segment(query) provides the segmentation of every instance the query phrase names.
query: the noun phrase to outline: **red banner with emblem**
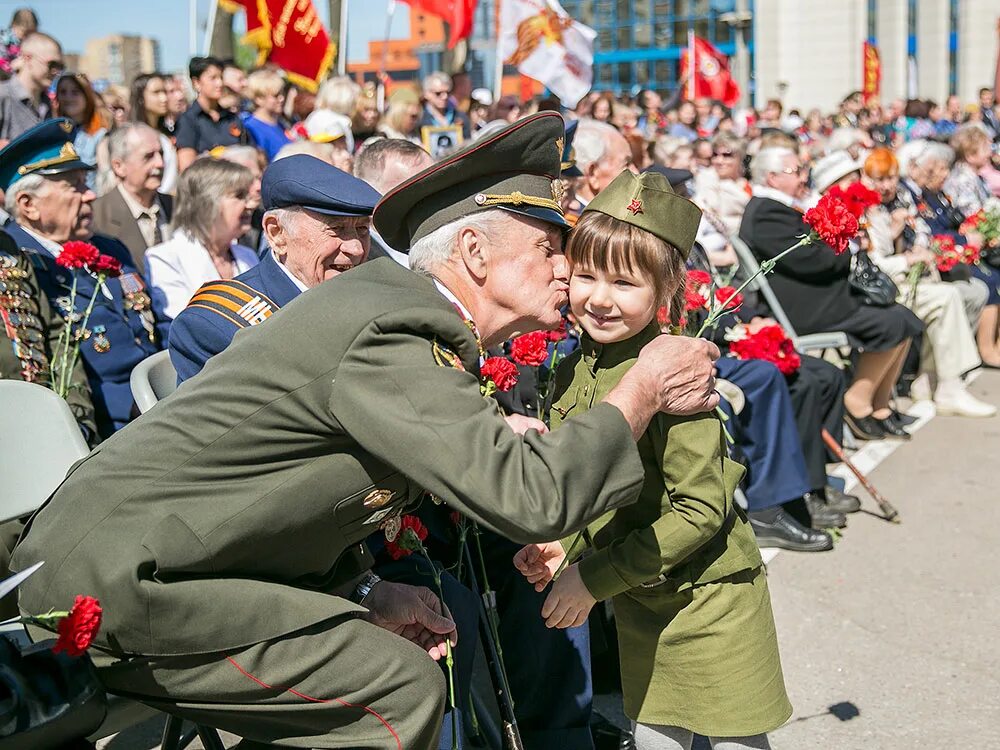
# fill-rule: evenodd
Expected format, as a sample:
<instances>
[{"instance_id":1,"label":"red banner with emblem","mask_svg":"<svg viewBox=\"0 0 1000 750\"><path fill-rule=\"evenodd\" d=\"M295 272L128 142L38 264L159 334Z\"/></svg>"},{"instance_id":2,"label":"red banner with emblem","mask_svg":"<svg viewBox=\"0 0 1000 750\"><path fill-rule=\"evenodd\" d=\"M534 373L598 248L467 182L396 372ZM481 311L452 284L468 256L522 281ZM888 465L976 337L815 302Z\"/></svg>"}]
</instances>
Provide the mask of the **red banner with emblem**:
<instances>
[{"instance_id":1,"label":"red banner with emblem","mask_svg":"<svg viewBox=\"0 0 1000 750\"><path fill-rule=\"evenodd\" d=\"M863 78L862 95L866 106L871 106L880 102L881 65L878 48L868 42L863 42Z\"/></svg>"},{"instance_id":2,"label":"red banner with emblem","mask_svg":"<svg viewBox=\"0 0 1000 750\"><path fill-rule=\"evenodd\" d=\"M285 70L290 81L314 93L331 66L335 52L335 47L317 14L312 0L218 0L220 7L234 13L243 10L246 14L247 32L243 40L258 47L257 66L269 61Z\"/></svg>"},{"instance_id":3,"label":"red banner with emblem","mask_svg":"<svg viewBox=\"0 0 1000 750\"><path fill-rule=\"evenodd\" d=\"M680 71L681 77L690 76L686 90L687 98L692 99L704 97L720 101L728 107L733 107L738 103L741 95L740 88L730 73L728 58L706 39L694 36L689 41L689 45L681 52ZM694 60L693 66L691 62L692 56Z\"/></svg>"}]
</instances>

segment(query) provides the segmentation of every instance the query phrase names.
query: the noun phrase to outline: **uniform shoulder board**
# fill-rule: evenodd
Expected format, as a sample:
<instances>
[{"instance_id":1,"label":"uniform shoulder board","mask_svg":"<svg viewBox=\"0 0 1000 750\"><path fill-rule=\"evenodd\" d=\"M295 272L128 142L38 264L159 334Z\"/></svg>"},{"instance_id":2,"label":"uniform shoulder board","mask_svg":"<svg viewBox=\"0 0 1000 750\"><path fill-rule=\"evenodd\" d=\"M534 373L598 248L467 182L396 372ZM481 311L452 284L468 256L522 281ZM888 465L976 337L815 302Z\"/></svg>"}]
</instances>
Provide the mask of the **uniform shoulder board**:
<instances>
[{"instance_id":1,"label":"uniform shoulder board","mask_svg":"<svg viewBox=\"0 0 1000 750\"><path fill-rule=\"evenodd\" d=\"M188 307L205 309L224 317L239 328L257 325L268 319L280 306L275 303L262 293L237 280L219 280L202 285L188 303Z\"/></svg>"}]
</instances>

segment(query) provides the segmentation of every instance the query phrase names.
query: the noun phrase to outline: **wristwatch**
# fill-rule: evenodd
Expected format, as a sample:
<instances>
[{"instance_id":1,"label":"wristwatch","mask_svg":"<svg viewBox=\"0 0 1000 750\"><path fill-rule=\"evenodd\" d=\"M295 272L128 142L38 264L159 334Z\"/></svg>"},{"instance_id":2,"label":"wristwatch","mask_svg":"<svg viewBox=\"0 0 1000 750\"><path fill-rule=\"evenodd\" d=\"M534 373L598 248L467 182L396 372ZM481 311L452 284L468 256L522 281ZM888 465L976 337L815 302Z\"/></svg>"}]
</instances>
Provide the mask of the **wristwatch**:
<instances>
[{"instance_id":1,"label":"wristwatch","mask_svg":"<svg viewBox=\"0 0 1000 750\"><path fill-rule=\"evenodd\" d=\"M378 575L369 570L363 576L356 586L353 592L349 598L352 602L358 605L362 605L376 584L383 581Z\"/></svg>"}]
</instances>

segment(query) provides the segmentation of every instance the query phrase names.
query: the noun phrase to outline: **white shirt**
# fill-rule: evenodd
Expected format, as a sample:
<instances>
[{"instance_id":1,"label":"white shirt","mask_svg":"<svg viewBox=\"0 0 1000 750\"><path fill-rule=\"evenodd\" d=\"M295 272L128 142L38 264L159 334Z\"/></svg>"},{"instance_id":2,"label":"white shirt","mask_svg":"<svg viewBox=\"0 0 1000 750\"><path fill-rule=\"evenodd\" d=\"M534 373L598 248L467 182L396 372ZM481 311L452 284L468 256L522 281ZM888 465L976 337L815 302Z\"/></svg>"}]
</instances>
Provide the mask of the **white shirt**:
<instances>
[{"instance_id":1,"label":"white shirt","mask_svg":"<svg viewBox=\"0 0 1000 750\"><path fill-rule=\"evenodd\" d=\"M392 259L404 267L409 268L409 255L390 248L374 228L370 228L370 239L372 243L377 243L380 248Z\"/></svg>"},{"instance_id":2,"label":"white shirt","mask_svg":"<svg viewBox=\"0 0 1000 750\"><path fill-rule=\"evenodd\" d=\"M220 277L207 249L198 241L182 230L177 230L169 241L149 248L146 252L147 282L158 310L172 319L176 317L201 285ZM253 249L234 243L231 247L235 267L234 276L242 273L257 265L259 258Z\"/></svg>"},{"instance_id":3,"label":"white shirt","mask_svg":"<svg viewBox=\"0 0 1000 750\"><path fill-rule=\"evenodd\" d=\"M753 185L753 195L756 197L769 198L777 201L789 207L794 207L796 201L793 197L784 192L765 185Z\"/></svg>"},{"instance_id":4,"label":"white shirt","mask_svg":"<svg viewBox=\"0 0 1000 750\"><path fill-rule=\"evenodd\" d=\"M131 215L135 219L140 232L145 240L147 248L157 244L156 233L158 228L161 242L170 239L170 234L162 207L158 196L154 196L154 200L151 206L147 208L139 203L120 183L117 188Z\"/></svg>"}]
</instances>

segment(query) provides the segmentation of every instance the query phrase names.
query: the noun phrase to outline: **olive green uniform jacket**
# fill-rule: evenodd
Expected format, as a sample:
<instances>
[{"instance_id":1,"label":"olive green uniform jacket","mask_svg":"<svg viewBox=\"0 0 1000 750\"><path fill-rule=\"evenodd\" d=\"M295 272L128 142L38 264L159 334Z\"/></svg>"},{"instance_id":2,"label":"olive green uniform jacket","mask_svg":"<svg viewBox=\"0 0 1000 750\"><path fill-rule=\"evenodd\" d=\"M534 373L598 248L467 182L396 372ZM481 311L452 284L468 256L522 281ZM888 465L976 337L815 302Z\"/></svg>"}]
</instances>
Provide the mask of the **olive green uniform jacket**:
<instances>
[{"instance_id":1,"label":"olive green uniform jacket","mask_svg":"<svg viewBox=\"0 0 1000 750\"><path fill-rule=\"evenodd\" d=\"M728 457L721 423L713 413L684 417L657 414L637 444L646 476L637 502L609 513L588 526L584 533L567 537L563 542L572 560L589 545L596 551L579 561L580 578L596 600L613 599L618 629L625 711L633 719L648 724L679 726L709 736L742 736L766 732L782 724L791 713L782 678L773 621L760 552L744 512L734 501L734 492L745 471ZM559 366L553 424L582 417L614 387L635 362L641 348L660 334L655 322L631 339L603 346L584 336L580 349ZM581 465L590 459L581 454Z\"/></svg>"},{"instance_id":2,"label":"olive green uniform jacket","mask_svg":"<svg viewBox=\"0 0 1000 750\"><path fill-rule=\"evenodd\" d=\"M97 644L115 652L162 655L216 652L267 640L360 608L326 592L353 576L368 561L344 555L424 488L500 534L525 542L562 537L610 510L634 500L642 482L642 466L626 420L616 407L599 404L556 434L516 436L479 391L477 341L454 308L427 280L386 259L370 262L302 294L263 325L246 328L194 378L82 460L32 521L13 558L17 570L44 558L46 565L20 588L21 610L38 613L70 604L78 592L99 597L106 617ZM434 347L456 353L462 368L438 366Z\"/></svg>"}]
</instances>

